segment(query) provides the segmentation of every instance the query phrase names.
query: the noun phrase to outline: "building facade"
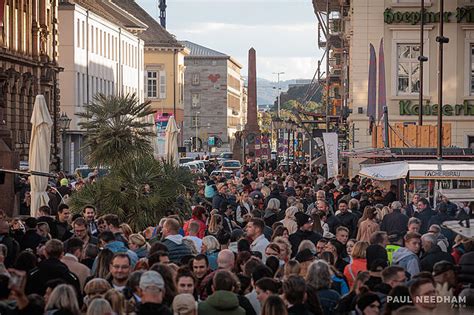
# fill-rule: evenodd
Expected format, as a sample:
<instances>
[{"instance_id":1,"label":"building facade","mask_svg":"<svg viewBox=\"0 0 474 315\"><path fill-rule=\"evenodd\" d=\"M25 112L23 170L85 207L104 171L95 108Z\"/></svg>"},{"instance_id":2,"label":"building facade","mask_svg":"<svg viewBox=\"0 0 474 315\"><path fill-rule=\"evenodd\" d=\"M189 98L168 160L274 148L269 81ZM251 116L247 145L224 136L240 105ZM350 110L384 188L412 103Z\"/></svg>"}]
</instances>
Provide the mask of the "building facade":
<instances>
[{"instance_id":1,"label":"building facade","mask_svg":"<svg viewBox=\"0 0 474 315\"><path fill-rule=\"evenodd\" d=\"M438 78L438 44L436 39L439 34L439 0L425 0L425 23L423 36L424 55L429 60L424 63L423 76L423 126L418 125L421 78L420 63L418 59L420 55L420 38L421 0L366 0L362 1L330 0L330 17L334 19L330 25L329 33L337 34L342 44L343 56L341 60L343 80L342 105L347 107L350 114L347 120L348 128L349 149L364 150L384 147L382 141L381 112L379 108L372 123L368 116L370 45L374 46L375 55L376 79L375 89L377 93L376 104L378 108L380 62L382 50L384 54L385 72L386 104L388 111L390 148L437 148ZM444 45L443 103L441 109L443 113L443 147L458 148L474 148L474 142L474 53L474 2L470 0L445 1L444 28L444 36L449 38L449 43ZM350 174L356 174L364 158L350 158ZM326 0L313 0L313 6L322 8Z\"/></svg>"},{"instance_id":2,"label":"building facade","mask_svg":"<svg viewBox=\"0 0 474 315\"><path fill-rule=\"evenodd\" d=\"M58 141L57 122L59 103L58 73L60 69L58 65L58 47L57 0L39 0L35 1L17 0L2 0L0 11L0 166L7 169L14 169L18 168L19 161L28 161L29 145L31 134L31 125L30 121L36 95L43 94L54 123L52 132L51 169L57 167L55 156L58 154ZM12 175L6 175L4 184L0 185L0 207L11 216L15 206L14 179Z\"/></svg>"},{"instance_id":3,"label":"building facade","mask_svg":"<svg viewBox=\"0 0 474 315\"><path fill-rule=\"evenodd\" d=\"M144 71L144 42L139 36L148 26L112 1L76 0L74 1L61 1L59 8L60 38L59 48L61 52L59 61L64 70L60 75L60 87L63 92L61 110L66 113L68 117L72 119L69 130L65 131L63 135L63 169L68 172L73 172L76 167L85 163L84 154L81 150L84 139L84 132L77 124L81 121L75 114L86 110L87 104L93 101L95 96L99 93L106 95L119 95L136 94L139 101L143 103L145 82Z\"/></svg>"},{"instance_id":4,"label":"building facade","mask_svg":"<svg viewBox=\"0 0 474 315\"><path fill-rule=\"evenodd\" d=\"M147 29L138 36L144 41L144 70L145 80L144 84L145 100L151 101L151 105L157 112L157 117L156 122L165 120L172 115L175 116L178 126L182 128L184 112L184 71L185 73L184 59L187 55L189 51L171 34L165 29L147 12L134 1L126 0L112 0L117 4L147 25Z\"/></svg>"},{"instance_id":5,"label":"building facade","mask_svg":"<svg viewBox=\"0 0 474 315\"><path fill-rule=\"evenodd\" d=\"M185 57L185 64L186 70L184 78L184 139L186 139L190 150L203 150L210 151L217 147L223 150L231 150L234 139L235 132L243 130L245 126L246 108L246 97L244 91L243 80L240 73L242 66L230 56L188 41L182 42L190 51L189 56Z\"/></svg>"}]
</instances>

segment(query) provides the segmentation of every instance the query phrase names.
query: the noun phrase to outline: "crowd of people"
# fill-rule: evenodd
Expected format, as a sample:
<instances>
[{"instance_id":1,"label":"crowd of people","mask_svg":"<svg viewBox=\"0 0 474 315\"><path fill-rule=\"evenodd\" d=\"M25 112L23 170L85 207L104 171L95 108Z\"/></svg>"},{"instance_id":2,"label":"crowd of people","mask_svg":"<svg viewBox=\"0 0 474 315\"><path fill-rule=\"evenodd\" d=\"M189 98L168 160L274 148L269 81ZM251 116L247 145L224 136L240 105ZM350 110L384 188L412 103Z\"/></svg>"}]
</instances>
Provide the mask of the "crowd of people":
<instances>
[{"instance_id":1,"label":"crowd of people","mask_svg":"<svg viewBox=\"0 0 474 315\"><path fill-rule=\"evenodd\" d=\"M443 222L453 220L461 213L470 214L469 204L456 205L445 198L433 209L429 201L416 193L406 206L396 185L386 189L369 179L336 177L328 179L303 165L293 164L289 170L248 163L230 177L200 175L196 177L196 189L187 194L193 205L188 218L171 213L143 231L134 231L115 214L107 214L91 205L73 212L64 200L40 208L38 217L9 218L0 213L0 314L113 314L244 315L423 314L472 313L474 304L474 239L458 235L443 226ZM58 186L66 194L74 194L74 189L66 179L61 179Z\"/></svg>"}]
</instances>

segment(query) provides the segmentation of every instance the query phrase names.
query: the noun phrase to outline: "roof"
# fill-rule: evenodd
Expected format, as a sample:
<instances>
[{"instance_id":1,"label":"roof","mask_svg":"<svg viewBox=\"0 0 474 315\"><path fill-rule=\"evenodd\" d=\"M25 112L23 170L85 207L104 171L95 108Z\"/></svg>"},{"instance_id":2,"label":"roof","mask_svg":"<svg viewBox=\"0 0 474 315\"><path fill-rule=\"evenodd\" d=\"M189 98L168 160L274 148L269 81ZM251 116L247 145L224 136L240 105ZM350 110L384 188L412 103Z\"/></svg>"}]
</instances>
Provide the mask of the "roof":
<instances>
[{"instance_id":1,"label":"roof","mask_svg":"<svg viewBox=\"0 0 474 315\"><path fill-rule=\"evenodd\" d=\"M146 48L148 46L161 47L184 48L182 44L181 44L176 40L175 36L171 34L165 29L151 16L139 5L133 0L109 0L124 10L138 19L145 23L148 27L145 31L139 34L140 39L144 40Z\"/></svg>"},{"instance_id":2,"label":"roof","mask_svg":"<svg viewBox=\"0 0 474 315\"><path fill-rule=\"evenodd\" d=\"M119 26L127 29L140 30L145 30L147 27L147 25L129 13L124 11L109 0L71 0L72 3L75 3L84 8L91 11L109 21ZM68 2L62 2L61 4L64 4Z\"/></svg>"},{"instance_id":3,"label":"roof","mask_svg":"<svg viewBox=\"0 0 474 315\"><path fill-rule=\"evenodd\" d=\"M211 49L197 44L189 41L181 41L180 43L187 47L190 51L189 57L219 57L228 58L231 57L225 54Z\"/></svg>"}]
</instances>

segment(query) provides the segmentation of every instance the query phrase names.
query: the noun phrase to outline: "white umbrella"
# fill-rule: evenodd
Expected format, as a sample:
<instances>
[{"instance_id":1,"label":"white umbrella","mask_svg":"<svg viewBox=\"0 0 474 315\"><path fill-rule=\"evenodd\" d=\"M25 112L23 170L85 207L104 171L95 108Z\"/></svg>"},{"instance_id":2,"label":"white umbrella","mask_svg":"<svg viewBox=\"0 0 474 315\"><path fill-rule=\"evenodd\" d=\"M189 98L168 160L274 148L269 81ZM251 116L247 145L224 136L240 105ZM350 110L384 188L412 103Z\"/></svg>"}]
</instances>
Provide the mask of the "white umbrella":
<instances>
[{"instance_id":1,"label":"white umbrella","mask_svg":"<svg viewBox=\"0 0 474 315\"><path fill-rule=\"evenodd\" d=\"M53 124L45 99L43 95L37 95L35 101L31 119L32 129L29 150L29 164L30 170L40 172L49 173L50 165L51 128ZM39 207L48 204L49 198L46 191L48 181L48 177L38 176L30 176L31 194L31 203L30 210L31 216L36 217Z\"/></svg>"},{"instance_id":2,"label":"white umbrella","mask_svg":"<svg viewBox=\"0 0 474 315\"><path fill-rule=\"evenodd\" d=\"M168 121L166 129L165 144L165 157L166 161L175 165L179 165L178 144L178 134L180 131L177 126L174 116L171 116Z\"/></svg>"}]
</instances>

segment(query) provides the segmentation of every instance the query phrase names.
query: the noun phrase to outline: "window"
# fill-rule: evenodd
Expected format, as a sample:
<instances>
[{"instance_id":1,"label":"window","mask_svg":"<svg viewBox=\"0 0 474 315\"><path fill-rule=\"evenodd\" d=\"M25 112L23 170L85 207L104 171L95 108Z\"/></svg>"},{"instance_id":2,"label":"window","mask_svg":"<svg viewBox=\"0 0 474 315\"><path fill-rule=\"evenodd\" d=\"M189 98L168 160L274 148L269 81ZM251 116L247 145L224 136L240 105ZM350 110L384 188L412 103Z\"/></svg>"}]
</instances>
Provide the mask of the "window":
<instances>
[{"instance_id":1,"label":"window","mask_svg":"<svg viewBox=\"0 0 474 315\"><path fill-rule=\"evenodd\" d=\"M158 84L157 71L147 71L147 97L150 98L156 98L157 96L157 86Z\"/></svg>"},{"instance_id":2,"label":"window","mask_svg":"<svg viewBox=\"0 0 474 315\"><path fill-rule=\"evenodd\" d=\"M81 98L82 94L81 87L81 74L79 73L77 73L77 99L76 106L81 106Z\"/></svg>"},{"instance_id":3,"label":"window","mask_svg":"<svg viewBox=\"0 0 474 315\"><path fill-rule=\"evenodd\" d=\"M193 73L192 76L192 85L199 85L200 83L200 74L198 73Z\"/></svg>"},{"instance_id":4,"label":"window","mask_svg":"<svg viewBox=\"0 0 474 315\"><path fill-rule=\"evenodd\" d=\"M200 123L200 117L196 116L192 116L191 121L191 126L194 127L199 127Z\"/></svg>"},{"instance_id":5,"label":"window","mask_svg":"<svg viewBox=\"0 0 474 315\"><path fill-rule=\"evenodd\" d=\"M419 54L419 44L397 44L397 94L401 95L414 94L419 93L420 83L420 71L418 58Z\"/></svg>"},{"instance_id":6,"label":"window","mask_svg":"<svg viewBox=\"0 0 474 315\"><path fill-rule=\"evenodd\" d=\"M192 97L191 106L192 108L196 108L200 107L200 94L198 93L192 93L191 96L192 94L191 99Z\"/></svg>"},{"instance_id":7,"label":"window","mask_svg":"<svg viewBox=\"0 0 474 315\"><path fill-rule=\"evenodd\" d=\"M82 103L79 105L81 106L89 100L87 100L87 96L86 79L85 74L82 74L82 88L83 86L82 93L83 91Z\"/></svg>"},{"instance_id":8,"label":"window","mask_svg":"<svg viewBox=\"0 0 474 315\"><path fill-rule=\"evenodd\" d=\"M77 19L77 47L80 47L81 41L80 25L80 21L81 20Z\"/></svg>"},{"instance_id":9,"label":"window","mask_svg":"<svg viewBox=\"0 0 474 315\"><path fill-rule=\"evenodd\" d=\"M91 26L91 51L92 53L96 52L94 50L94 28L95 27Z\"/></svg>"},{"instance_id":10,"label":"window","mask_svg":"<svg viewBox=\"0 0 474 315\"><path fill-rule=\"evenodd\" d=\"M470 68L471 72L470 77L470 94L473 95L474 93L474 44L471 44L470 47Z\"/></svg>"},{"instance_id":11,"label":"window","mask_svg":"<svg viewBox=\"0 0 474 315\"><path fill-rule=\"evenodd\" d=\"M160 71L159 73L160 75L160 79L160 97L161 99L165 99L166 97L166 75L165 71Z\"/></svg>"},{"instance_id":12,"label":"window","mask_svg":"<svg viewBox=\"0 0 474 315\"><path fill-rule=\"evenodd\" d=\"M82 21L82 33L81 31L82 39L82 47L84 50L85 46L85 23L86 22Z\"/></svg>"}]
</instances>

